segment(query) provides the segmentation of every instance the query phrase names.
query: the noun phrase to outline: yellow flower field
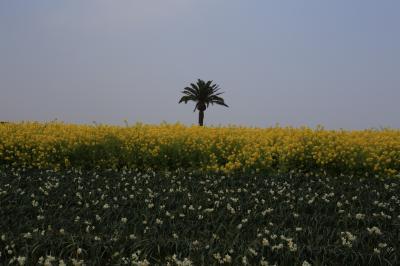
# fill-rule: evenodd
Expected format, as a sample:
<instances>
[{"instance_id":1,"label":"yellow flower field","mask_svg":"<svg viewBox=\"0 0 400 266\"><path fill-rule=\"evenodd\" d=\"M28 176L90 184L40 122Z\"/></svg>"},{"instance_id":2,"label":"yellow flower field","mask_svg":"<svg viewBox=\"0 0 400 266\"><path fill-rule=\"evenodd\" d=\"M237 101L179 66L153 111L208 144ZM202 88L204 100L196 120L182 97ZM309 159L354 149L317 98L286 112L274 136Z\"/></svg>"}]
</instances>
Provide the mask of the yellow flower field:
<instances>
[{"instance_id":1,"label":"yellow flower field","mask_svg":"<svg viewBox=\"0 0 400 266\"><path fill-rule=\"evenodd\" d=\"M389 176L400 175L400 130L392 129L354 131L301 128L282 127L264 128L229 127L210 127L186 126L178 124L148 125L138 124L126 127L105 125L77 125L73 124L25 122L0 124L0 165L29 168L50 169L76 168L97 169L119 169L124 167L143 169L152 168L158 170L166 169L171 170L182 168L198 170L248 173L257 172L264 173L281 172L286 173L291 171L312 173L319 172Z\"/></svg>"}]
</instances>

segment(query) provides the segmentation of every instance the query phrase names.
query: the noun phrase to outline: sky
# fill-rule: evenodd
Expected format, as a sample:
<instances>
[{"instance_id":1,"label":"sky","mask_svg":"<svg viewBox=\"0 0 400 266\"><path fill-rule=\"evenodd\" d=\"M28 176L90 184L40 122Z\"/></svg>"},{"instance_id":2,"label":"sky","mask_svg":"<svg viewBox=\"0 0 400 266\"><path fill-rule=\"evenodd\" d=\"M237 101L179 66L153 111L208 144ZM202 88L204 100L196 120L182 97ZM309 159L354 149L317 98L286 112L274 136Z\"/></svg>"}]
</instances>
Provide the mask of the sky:
<instances>
[{"instance_id":1,"label":"sky","mask_svg":"<svg viewBox=\"0 0 400 266\"><path fill-rule=\"evenodd\" d=\"M225 100L229 107L211 106L205 113L205 125L236 125L262 127L277 126L323 126L330 129L400 128L400 0L373 0L298 0L278 1L256 0L71 0L66 1L44 0L27 1L17 0L2 0L0 4L0 121L51 121L56 119L70 123L97 123L118 124L142 122L151 124L180 122L189 125L197 123L198 112L193 113L194 103L178 104L182 89L198 79L211 80L220 86Z\"/></svg>"}]
</instances>

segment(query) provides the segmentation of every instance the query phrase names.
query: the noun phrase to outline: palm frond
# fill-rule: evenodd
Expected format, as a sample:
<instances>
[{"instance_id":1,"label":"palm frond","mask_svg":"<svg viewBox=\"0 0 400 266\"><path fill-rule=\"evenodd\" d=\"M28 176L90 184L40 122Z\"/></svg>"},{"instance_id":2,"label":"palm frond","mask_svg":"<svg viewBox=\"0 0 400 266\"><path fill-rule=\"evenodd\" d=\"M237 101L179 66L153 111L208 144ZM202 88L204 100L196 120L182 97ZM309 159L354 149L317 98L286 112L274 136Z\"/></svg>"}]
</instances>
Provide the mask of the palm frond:
<instances>
[{"instance_id":1,"label":"palm frond","mask_svg":"<svg viewBox=\"0 0 400 266\"><path fill-rule=\"evenodd\" d=\"M179 101L179 103L184 102L185 104L189 101L196 101L196 98L192 96L188 95L185 95L184 97L183 95Z\"/></svg>"},{"instance_id":2,"label":"palm frond","mask_svg":"<svg viewBox=\"0 0 400 266\"><path fill-rule=\"evenodd\" d=\"M192 93L193 95L197 95L198 93L197 87L195 88L189 87L185 87L184 90L185 91Z\"/></svg>"},{"instance_id":3,"label":"palm frond","mask_svg":"<svg viewBox=\"0 0 400 266\"><path fill-rule=\"evenodd\" d=\"M218 84L213 84L212 80L207 81L207 82L199 78L196 83L190 83L190 87L185 87L182 92L184 95L179 102L179 103L183 102L187 103L188 101L192 101L197 102L195 106L194 111L206 108L208 108L211 103L211 105L215 104L222 105L228 107L228 105L223 101L225 100L219 96L225 92L219 92L220 88Z\"/></svg>"}]
</instances>

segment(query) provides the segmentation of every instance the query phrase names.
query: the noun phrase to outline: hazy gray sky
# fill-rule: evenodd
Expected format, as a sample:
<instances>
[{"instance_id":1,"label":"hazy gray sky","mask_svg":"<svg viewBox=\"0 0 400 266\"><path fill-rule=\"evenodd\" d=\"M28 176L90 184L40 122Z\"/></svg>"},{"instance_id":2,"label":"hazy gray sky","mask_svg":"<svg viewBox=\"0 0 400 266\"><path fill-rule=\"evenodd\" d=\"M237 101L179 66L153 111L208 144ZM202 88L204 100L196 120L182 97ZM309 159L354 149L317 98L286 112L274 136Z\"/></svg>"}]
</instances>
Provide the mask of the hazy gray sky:
<instances>
[{"instance_id":1,"label":"hazy gray sky","mask_svg":"<svg viewBox=\"0 0 400 266\"><path fill-rule=\"evenodd\" d=\"M0 6L0 120L32 120L47 121L57 118L66 122L123 124L124 118L130 122L159 123L163 121L191 124L197 122L197 113L192 113L194 104L178 104L181 89L197 79L213 80L225 90L224 98L231 108L211 107L205 114L205 124L235 124L264 127L277 124L297 126L322 124L328 128L358 129L385 126L400 128L400 1L336 0L278 1L256 0L249 1L221 0L100 0L36 1L2 0Z\"/></svg>"}]
</instances>

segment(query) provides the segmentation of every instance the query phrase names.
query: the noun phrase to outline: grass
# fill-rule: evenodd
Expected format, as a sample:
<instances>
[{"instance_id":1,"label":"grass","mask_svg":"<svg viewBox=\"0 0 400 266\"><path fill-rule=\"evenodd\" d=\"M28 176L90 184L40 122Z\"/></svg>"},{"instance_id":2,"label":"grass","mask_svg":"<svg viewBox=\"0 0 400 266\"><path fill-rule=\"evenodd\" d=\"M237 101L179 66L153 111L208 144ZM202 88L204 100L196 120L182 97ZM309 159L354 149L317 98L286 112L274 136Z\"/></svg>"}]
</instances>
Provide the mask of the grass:
<instances>
[{"instance_id":1,"label":"grass","mask_svg":"<svg viewBox=\"0 0 400 266\"><path fill-rule=\"evenodd\" d=\"M286 174L270 176L258 175L232 175L192 173L185 171L163 172L139 172L128 170L83 171L74 169L62 172L15 169L7 167L0 171L0 264L25 265L45 264L50 265L182 265L270 265L374 265L396 265L400 259L400 178L383 179L361 176L339 175L335 176Z\"/></svg>"}]
</instances>

